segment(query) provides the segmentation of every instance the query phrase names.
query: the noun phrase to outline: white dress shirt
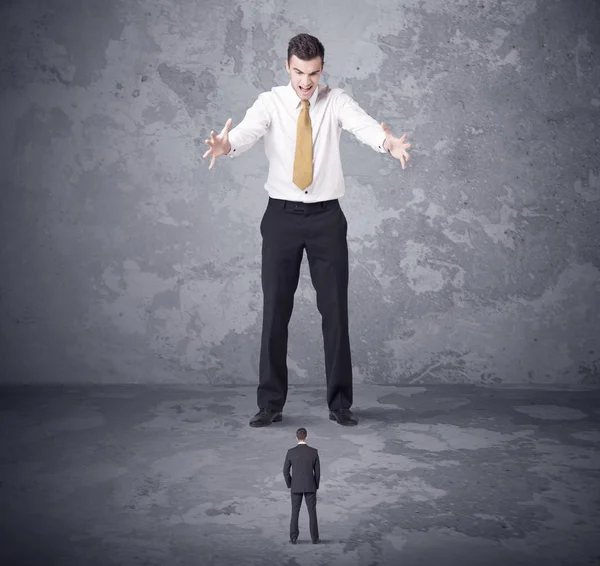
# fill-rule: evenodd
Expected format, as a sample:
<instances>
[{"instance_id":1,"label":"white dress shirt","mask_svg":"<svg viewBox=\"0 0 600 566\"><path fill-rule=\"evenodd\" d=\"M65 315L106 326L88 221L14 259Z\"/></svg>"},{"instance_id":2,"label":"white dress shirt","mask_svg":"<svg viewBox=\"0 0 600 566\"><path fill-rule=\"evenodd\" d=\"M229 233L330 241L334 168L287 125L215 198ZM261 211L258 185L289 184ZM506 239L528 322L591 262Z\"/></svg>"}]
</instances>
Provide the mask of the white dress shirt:
<instances>
[{"instance_id":1,"label":"white dress shirt","mask_svg":"<svg viewBox=\"0 0 600 566\"><path fill-rule=\"evenodd\" d=\"M345 188L339 146L342 128L349 131L359 140L379 153L387 153L383 146L385 135L380 124L363 110L343 89L318 86L310 99L309 113L311 118L313 138L313 182L303 191L293 183L293 168L295 153L297 125L301 103L290 82L287 86L279 86L260 94L255 102L247 111L243 120L228 133L232 149L228 155L232 158L248 150L264 135L265 151L269 164L269 172L265 188L271 198L303 202L316 202L340 198L345 194Z\"/></svg>"}]
</instances>

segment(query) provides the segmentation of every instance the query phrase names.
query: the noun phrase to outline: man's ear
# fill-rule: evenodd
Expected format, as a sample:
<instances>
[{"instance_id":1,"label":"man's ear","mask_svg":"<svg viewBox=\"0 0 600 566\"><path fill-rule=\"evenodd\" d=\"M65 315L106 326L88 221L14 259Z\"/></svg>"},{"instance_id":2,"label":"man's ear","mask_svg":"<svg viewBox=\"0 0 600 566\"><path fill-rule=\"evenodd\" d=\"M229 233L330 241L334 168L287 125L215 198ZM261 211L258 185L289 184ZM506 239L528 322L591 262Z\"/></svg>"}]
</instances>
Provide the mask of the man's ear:
<instances>
[{"instance_id":1,"label":"man's ear","mask_svg":"<svg viewBox=\"0 0 600 566\"><path fill-rule=\"evenodd\" d=\"M290 72L289 63L287 59L286 60L285 62L286 70L288 73Z\"/></svg>"}]
</instances>

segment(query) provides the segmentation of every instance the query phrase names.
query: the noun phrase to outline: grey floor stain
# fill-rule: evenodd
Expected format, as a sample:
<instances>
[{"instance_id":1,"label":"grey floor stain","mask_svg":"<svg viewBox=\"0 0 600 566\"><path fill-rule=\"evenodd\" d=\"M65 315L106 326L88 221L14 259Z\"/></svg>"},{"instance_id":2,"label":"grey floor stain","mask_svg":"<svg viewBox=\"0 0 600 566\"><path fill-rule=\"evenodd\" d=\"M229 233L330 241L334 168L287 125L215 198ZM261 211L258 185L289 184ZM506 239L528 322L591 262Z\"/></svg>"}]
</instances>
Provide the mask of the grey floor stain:
<instances>
[{"instance_id":1,"label":"grey floor stain","mask_svg":"<svg viewBox=\"0 0 600 566\"><path fill-rule=\"evenodd\" d=\"M250 429L247 421L256 412L254 388L107 386L56 388L17 387L0 389L0 492L8 507L0 519L5 564L98 564L225 565L234 563L276 565L434 565L579 565L600 563L600 426L600 390L500 389L442 385L429 387L356 386L354 413L361 419L358 427L344 428L328 420L324 389L316 387L290 388L283 422L264 429ZM288 544L290 498L282 477L283 460L299 425L308 427L309 443L320 450L322 473L317 512L323 545L310 545L306 510L301 511L299 545Z\"/></svg>"}]
</instances>

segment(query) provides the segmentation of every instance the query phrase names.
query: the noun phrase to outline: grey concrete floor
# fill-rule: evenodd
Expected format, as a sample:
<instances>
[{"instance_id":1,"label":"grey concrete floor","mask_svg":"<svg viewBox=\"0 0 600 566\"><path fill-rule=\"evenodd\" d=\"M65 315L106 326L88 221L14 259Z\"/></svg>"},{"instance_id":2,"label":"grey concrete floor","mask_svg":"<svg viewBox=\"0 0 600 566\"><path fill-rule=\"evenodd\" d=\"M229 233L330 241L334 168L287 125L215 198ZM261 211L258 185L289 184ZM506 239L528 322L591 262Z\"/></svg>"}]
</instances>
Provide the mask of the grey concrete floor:
<instances>
[{"instance_id":1,"label":"grey concrete floor","mask_svg":"<svg viewBox=\"0 0 600 566\"><path fill-rule=\"evenodd\" d=\"M248 421L256 411L255 388L132 386L2 388L0 392L0 495L2 499L0 561L4 565L254 565L503 565L600 565L600 390L483 388L467 386L394 387L356 386L354 411L360 422L357 428L342 427L328 419L324 387L291 387L282 422L260 429L249 428ZM310 544L306 507L301 510L299 545L289 544L290 495L281 473L287 449L295 445L295 430L303 425L308 431L308 443L320 451L322 477L317 506L322 545Z\"/></svg>"}]
</instances>

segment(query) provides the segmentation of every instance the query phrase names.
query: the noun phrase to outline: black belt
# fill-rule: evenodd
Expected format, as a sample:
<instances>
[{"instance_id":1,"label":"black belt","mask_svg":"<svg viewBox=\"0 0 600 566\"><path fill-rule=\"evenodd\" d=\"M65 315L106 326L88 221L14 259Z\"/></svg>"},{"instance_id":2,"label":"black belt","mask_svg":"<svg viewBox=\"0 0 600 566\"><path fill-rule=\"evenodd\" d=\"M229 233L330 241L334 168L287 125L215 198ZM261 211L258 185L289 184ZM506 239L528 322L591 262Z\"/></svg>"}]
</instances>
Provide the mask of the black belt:
<instances>
[{"instance_id":1,"label":"black belt","mask_svg":"<svg viewBox=\"0 0 600 566\"><path fill-rule=\"evenodd\" d=\"M307 203L273 198L269 196L269 204L272 206L277 206L289 211L307 213L315 212L328 209L332 207L339 206L339 202L338 199Z\"/></svg>"}]
</instances>

